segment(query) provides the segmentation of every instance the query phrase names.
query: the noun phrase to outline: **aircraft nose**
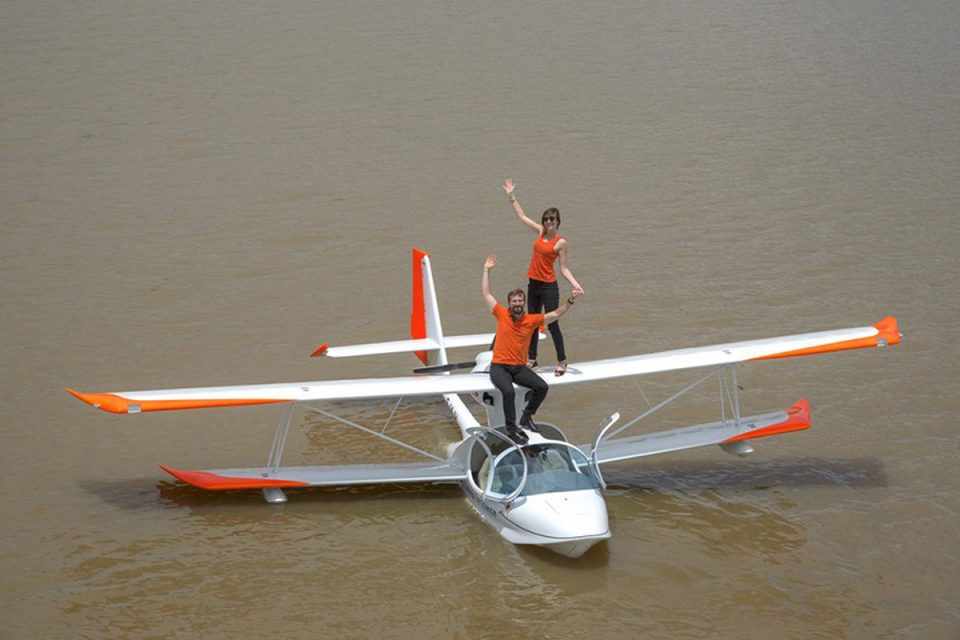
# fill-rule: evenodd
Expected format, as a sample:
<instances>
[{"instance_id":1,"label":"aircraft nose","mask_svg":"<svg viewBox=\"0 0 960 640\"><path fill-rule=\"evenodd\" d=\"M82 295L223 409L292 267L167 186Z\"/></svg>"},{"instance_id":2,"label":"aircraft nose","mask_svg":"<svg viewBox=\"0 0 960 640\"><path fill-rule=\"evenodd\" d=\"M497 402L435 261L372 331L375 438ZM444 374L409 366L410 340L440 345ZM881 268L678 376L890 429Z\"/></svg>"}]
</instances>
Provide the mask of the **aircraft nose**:
<instances>
[{"instance_id":1,"label":"aircraft nose","mask_svg":"<svg viewBox=\"0 0 960 640\"><path fill-rule=\"evenodd\" d=\"M598 490L586 490L541 494L530 496L520 505L509 511L508 518L531 533L554 538L568 538L584 536L602 535L608 533L609 525L606 504Z\"/></svg>"}]
</instances>

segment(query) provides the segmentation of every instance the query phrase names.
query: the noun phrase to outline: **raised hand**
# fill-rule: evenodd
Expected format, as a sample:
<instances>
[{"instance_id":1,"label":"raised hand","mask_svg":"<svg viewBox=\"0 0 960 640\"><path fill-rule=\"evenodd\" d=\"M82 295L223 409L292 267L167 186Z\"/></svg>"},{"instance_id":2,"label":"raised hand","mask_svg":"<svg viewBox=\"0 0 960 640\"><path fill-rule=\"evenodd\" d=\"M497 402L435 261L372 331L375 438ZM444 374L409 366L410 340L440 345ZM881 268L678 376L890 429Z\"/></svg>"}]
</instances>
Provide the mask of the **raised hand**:
<instances>
[{"instance_id":1,"label":"raised hand","mask_svg":"<svg viewBox=\"0 0 960 640\"><path fill-rule=\"evenodd\" d=\"M484 269L489 270L493 268L496 264L496 256L491 254L485 260L484 265Z\"/></svg>"},{"instance_id":2,"label":"raised hand","mask_svg":"<svg viewBox=\"0 0 960 640\"><path fill-rule=\"evenodd\" d=\"M511 195L514 192L515 186L512 179L507 178L503 184L503 188L507 195Z\"/></svg>"}]
</instances>

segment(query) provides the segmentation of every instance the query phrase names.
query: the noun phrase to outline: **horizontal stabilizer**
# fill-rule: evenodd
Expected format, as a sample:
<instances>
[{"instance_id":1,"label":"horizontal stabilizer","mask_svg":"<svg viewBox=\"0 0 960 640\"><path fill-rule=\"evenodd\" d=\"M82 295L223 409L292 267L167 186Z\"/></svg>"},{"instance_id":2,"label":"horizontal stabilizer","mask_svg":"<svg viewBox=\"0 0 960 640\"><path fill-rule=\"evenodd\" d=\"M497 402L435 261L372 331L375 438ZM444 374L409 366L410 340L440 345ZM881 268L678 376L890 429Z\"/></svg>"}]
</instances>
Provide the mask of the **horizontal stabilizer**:
<instances>
[{"instance_id":1,"label":"horizontal stabilizer","mask_svg":"<svg viewBox=\"0 0 960 640\"><path fill-rule=\"evenodd\" d=\"M207 490L290 488L314 486L335 486L369 484L456 482L465 478L465 473L462 468L449 464L427 463L400 463L396 464L370 464L281 467L269 473L266 467L192 471L176 469L165 465L160 465L163 470L185 483Z\"/></svg>"},{"instance_id":2,"label":"horizontal stabilizer","mask_svg":"<svg viewBox=\"0 0 960 640\"><path fill-rule=\"evenodd\" d=\"M619 461L711 445L729 445L754 439L808 429L810 425L810 410L808 400L800 400L786 410L744 417L737 422L732 418L722 421L600 442L598 461L604 463ZM593 445L581 445L581 449L589 456L593 450Z\"/></svg>"},{"instance_id":3,"label":"horizontal stabilizer","mask_svg":"<svg viewBox=\"0 0 960 640\"><path fill-rule=\"evenodd\" d=\"M397 353L425 350L433 350L441 348L438 342L428 338L412 339L352 345L337 347L331 347L326 343L321 344L311 355L311 357L327 356L336 358Z\"/></svg>"},{"instance_id":4,"label":"horizontal stabilizer","mask_svg":"<svg viewBox=\"0 0 960 640\"><path fill-rule=\"evenodd\" d=\"M374 355L394 353L437 350L443 347L447 349L472 346L480 346L489 347L494 338L495 333L486 333L455 336L444 336L441 343L431 338L413 339L332 347L327 343L323 343L314 350L310 357L348 357ZM544 339L546 335L540 334L540 340Z\"/></svg>"}]
</instances>

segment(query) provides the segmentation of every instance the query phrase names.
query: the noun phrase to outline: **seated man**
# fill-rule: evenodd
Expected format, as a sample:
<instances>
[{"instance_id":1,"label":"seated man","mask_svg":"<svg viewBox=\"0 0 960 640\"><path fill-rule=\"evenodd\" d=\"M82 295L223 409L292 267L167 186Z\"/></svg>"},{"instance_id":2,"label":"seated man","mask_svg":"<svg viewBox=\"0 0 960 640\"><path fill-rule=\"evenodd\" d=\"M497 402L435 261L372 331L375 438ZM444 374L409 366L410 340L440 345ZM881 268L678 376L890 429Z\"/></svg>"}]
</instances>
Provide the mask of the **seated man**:
<instances>
[{"instance_id":1,"label":"seated man","mask_svg":"<svg viewBox=\"0 0 960 640\"><path fill-rule=\"evenodd\" d=\"M489 372L492 384L502 393L507 435L519 444L525 444L528 439L525 433L517 427L516 419L514 383L532 390L532 395L523 413L520 424L525 427L533 427L532 418L547 394L548 385L540 376L527 366L527 353L531 339L542 324L553 322L566 313L580 294L576 289L567 300L556 309L546 314L525 314L525 292L521 289L515 289L509 292L507 298L509 310L499 304L490 291L489 272L497 263L494 255L486 257L482 279L482 294L490 310L497 320L497 326L492 358Z\"/></svg>"}]
</instances>

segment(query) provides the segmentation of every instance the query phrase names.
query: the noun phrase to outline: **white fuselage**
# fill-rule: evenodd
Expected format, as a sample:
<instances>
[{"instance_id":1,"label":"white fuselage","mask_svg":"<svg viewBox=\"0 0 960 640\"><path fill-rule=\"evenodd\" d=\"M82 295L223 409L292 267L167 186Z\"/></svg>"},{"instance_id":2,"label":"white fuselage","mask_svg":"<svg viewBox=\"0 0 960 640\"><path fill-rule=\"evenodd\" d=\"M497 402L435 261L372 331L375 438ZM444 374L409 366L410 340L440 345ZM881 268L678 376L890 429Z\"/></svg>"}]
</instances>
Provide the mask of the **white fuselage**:
<instances>
[{"instance_id":1,"label":"white fuselage","mask_svg":"<svg viewBox=\"0 0 960 640\"><path fill-rule=\"evenodd\" d=\"M580 478L575 471L543 469L533 462L525 463L529 474L519 495L511 499L496 489L496 478L490 478L490 474L497 474L504 455L511 455L508 451L485 463L481 472L470 474L460 483L468 499L483 520L491 526L505 539L514 544L538 545L570 558L578 558L596 543L610 537L608 514L600 486L592 482L585 471ZM586 458L579 450L565 442L546 439L540 433L528 432L530 440L522 451L548 450L557 452L552 461ZM466 439L470 430L480 427L459 397L451 394L445 397ZM521 455L513 453L514 462ZM584 468L573 464L572 469Z\"/></svg>"},{"instance_id":2,"label":"white fuselage","mask_svg":"<svg viewBox=\"0 0 960 640\"><path fill-rule=\"evenodd\" d=\"M548 493L528 497L522 496L508 506L484 499L465 481L461 483L468 499L483 520L492 527L505 539L514 544L538 545L570 558L578 558L595 544L611 537L605 501L598 489Z\"/></svg>"}]
</instances>

